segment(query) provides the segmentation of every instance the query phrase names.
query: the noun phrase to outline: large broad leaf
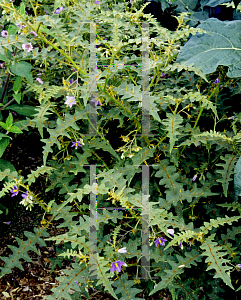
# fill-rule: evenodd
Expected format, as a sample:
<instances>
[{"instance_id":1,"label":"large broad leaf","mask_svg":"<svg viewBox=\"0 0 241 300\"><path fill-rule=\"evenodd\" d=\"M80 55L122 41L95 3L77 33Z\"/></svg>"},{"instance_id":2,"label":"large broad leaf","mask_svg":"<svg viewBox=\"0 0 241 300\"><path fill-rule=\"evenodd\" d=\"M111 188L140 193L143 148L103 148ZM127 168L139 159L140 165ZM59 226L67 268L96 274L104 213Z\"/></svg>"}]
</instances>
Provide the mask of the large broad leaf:
<instances>
[{"instance_id":1,"label":"large broad leaf","mask_svg":"<svg viewBox=\"0 0 241 300\"><path fill-rule=\"evenodd\" d=\"M19 114L26 116L32 116L37 113L37 109L36 111L35 107L29 105L25 105L13 104L15 105L11 105L6 108L7 109L12 110L18 113Z\"/></svg>"},{"instance_id":2,"label":"large broad leaf","mask_svg":"<svg viewBox=\"0 0 241 300\"><path fill-rule=\"evenodd\" d=\"M240 20L229 22L222 22L215 18L211 18L199 25L198 27L206 30L208 34L197 35L191 37L181 50L177 58L177 62L181 63L185 62L186 65L192 64L196 67L200 67L205 74L213 73L219 65L229 66L227 75L232 78L241 77L241 22Z\"/></svg>"},{"instance_id":3,"label":"large broad leaf","mask_svg":"<svg viewBox=\"0 0 241 300\"><path fill-rule=\"evenodd\" d=\"M229 2L229 0L201 0L200 2L202 10L203 8L204 7L206 6L211 7L215 7L221 4Z\"/></svg>"},{"instance_id":4,"label":"large broad leaf","mask_svg":"<svg viewBox=\"0 0 241 300\"><path fill-rule=\"evenodd\" d=\"M24 77L31 83L33 83L33 78L31 72L31 68L32 68L31 64L28 63L24 61L21 61L16 63L10 67L11 72L19 76Z\"/></svg>"}]
</instances>

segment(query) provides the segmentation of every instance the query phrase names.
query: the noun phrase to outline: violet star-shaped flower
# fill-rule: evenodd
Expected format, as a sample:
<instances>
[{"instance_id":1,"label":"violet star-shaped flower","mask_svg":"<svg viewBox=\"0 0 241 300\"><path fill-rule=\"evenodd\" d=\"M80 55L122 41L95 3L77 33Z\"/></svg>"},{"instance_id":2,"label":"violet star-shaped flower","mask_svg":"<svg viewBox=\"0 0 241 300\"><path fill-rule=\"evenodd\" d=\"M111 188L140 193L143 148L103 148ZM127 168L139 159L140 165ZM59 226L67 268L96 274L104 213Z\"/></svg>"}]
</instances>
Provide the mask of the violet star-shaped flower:
<instances>
[{"instance_id":1,"label":"violet star-shaped flower","mask_svg":"<svg viewBox=\"0 0 241 300\"><path fill-rule=\"evenodd\" d=\"M121 267L122 265L127 266L125 263L119 260L117 261L112 263L110 270L111 273L112 271L112 273L116 270L117 272L121 272Z\"/></svg>"},{"instance_id":2,"label":"violet star-shaped flower","mask_svg":"<svg viewBox=\"0 0 241 300\"><path fill-rule=\"evenodd\" d=\"M160 243L161 246L164 246L164 244L167 240L163 238L158 238L155 242L155 246L158 247Z\"/></svg>"},{"instance_id":3,"label":"violet star-shaped flower","mask_svg":"<svg viewBox=\"0 0 241 300\"><path fill-rule=\"evenodd\" d=\"M13 189L14 190L9 191L12 193L11 197L16 196L17 195L19 191L17 187L15 185Z\"/></svg>"},{"instance_id":4,"label":"violet star-shaped flower","mask_svg":"<svg viewBox=\"0 0 241 300\"><path fill-rule=\"evenodd\" d=\"M25 193L21 195L24 200L27 196L28 198L28 191L25 192Z\"/></svg>"},{"instance_id":5,"label":"violet star-shaped flower","mask_svg":"<svg viewBox=\"0 0 241 300\"><path fill-rule=\"evenodd\" d=\"M99 5L100 5L100 1L96 0L96 4Z\"/></svg>"},{"instance_id":6,"label":"violet star-shaped flower","mask_svg":"<svg viewBox=\"0 0 241 300\"><path fill-rule=\"evenodd\" d=\"M64 8L62 7L58 8L57 8L54 13L57 14L58 14L62 11L63 11Z\"/></svg>"},{"instance_id":7,"label":"violet star-shaped flower","mask_svg":"<svg viewBox=\"0 0 241 300\"><path fill-rule=\"evenodd\" d=\"M72 146L70 147L75 147L76 150L78 147L82 147L82 146L79 141L75 141L77 142L72 142Z\"/></svg>"},{"instance_id":8,"label":"violet star-shaped flower","mask_svg":"<svg viewBox=\"0 0 241 300\"><path fill-rule=\"evenodd\" d=\"M215 88L219 82L219 78L217 78L214 83L215 84Z\"/></svg>"},{"instance_id":9,"label":"violet star-shaped flower","mask_svg":"<svg viewBox=\"0 0 241 300\"><path fill-rule=\"evenodd\" d=\"M73 96L66 96L67 99L65 103L67 105L71 108L75 103L76 105L75 97Z\"/></svg>"},{"instance_id":10,"label":"violet star-shaped flower","mask_svg":"<svg viewBox=\"0 0 241 300\"><path fill-rule=\"evenodd\" d=\"M19 23L15 25L19 27L19 29L23 29L21 28L25 27L27 26L23 24L22 27L20 23Z\"/></svg>"},{"instance_id":11,"label":"violet star-shaped flower","mask_svg":"<svg viewBox=\"0 0 241 300\"><path fill-rule=\"evenodd\" d=\"M72 78L70 80L70 84L71 84L78 82L73 80L75 79Z\"/></svg>"},{"instance_id":12,"label":"violet star-shaped flower","mask_svg":"<svg viewBox=\"0 0 241 300\"><path fill-rule=\"evenodd\" d=\"M100 105L102 104L98 101L96 100L92 100L90 101L95 103L95 106Z\"/></svg>"}]
</instances>

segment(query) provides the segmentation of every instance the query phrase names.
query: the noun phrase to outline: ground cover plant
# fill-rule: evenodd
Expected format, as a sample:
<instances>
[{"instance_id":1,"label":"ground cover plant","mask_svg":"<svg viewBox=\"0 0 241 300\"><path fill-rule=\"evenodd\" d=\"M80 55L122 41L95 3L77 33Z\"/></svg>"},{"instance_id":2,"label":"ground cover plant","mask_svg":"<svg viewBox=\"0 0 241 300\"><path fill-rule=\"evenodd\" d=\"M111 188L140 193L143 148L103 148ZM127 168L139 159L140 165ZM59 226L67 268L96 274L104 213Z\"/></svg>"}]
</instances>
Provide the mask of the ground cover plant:
<instances>
[{"instance_id":1,"label":"ground cover plant","mask_svg":"<svg viewBox=\"0 0 241 300\"><path fill-rule=\"evenodd\" d=\"M45 241L54 241L56 245L64 244L68 250L52 261L52 269L62 264L64 258L75 258L70 269L63 269L63 276L58 277L59 284L46 299L81 299L82 295L89 297L88 288L105 289L114 299L145 299L163 289L169 289L173 299L200 299L200 288L205 292L205 299L223 299L231 295L238 296L240 292L240 211L241 181L240 136L240 34L241 20L223 21L216 18L208 18L200 22L195 20L188 9L176 13L177 26L173 32L162 26L150 15L142 13L149 4L142 1L27 1L15 2L3 0L0 13L2 28L0 40L1 80L1 116L0 150L1 158L11 141L26 132L30 135L37 129L42 147L42 161L27 174L21 174L14 165L4 159L0 160L1 200L8 195L33 213L38 208L42 213L41 226L25 233L25 240L17 237L18 247L9 246L13 253L8 257L0 257L4 264L1 268L0 278L9 273L16 267L22 269L21 260L31 261L29 251L37 252L36 245L45 246ZM50 238L46 228L55 220L62 221L58 228L65 228L65 233ZM44 182L42 192L33 188L38 178ZM2 216L7 220L7 208L5 203L0 206ZM222 2L215 1L215 7ZM202 1L200 7L206 7Z\"/></svg>"}]
</instances>

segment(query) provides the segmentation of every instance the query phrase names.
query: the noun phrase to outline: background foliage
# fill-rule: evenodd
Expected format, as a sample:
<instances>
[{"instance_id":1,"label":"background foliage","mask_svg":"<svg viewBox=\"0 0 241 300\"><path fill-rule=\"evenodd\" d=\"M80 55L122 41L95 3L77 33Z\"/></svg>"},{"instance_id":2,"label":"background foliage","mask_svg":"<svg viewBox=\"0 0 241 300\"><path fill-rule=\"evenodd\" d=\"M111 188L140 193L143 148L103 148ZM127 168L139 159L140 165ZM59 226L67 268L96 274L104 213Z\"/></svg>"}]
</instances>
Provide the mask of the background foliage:
<instances>
[{"instance_id":1,"label":"background foliage","mask_svg":"<svg viewBox=\"0 0 241 300\"><path fill-rule=\"evenodd\" d=\"M11 273L14 267L22 268L20 259L30 260L28 250L36 251L36 244L45 245L45 239L71 245L71 249L59 257L76 257L71 270L63 270L65 276L58 277L59 285L47 299L79 299L82 294L87 296L86 287L102 287L117 299L142 299L168 287L174 300L182 295L186 299L196 299L201 285L211 299L225 299L223 294L240 291L240 227L237 222L240 218L240 96L239 61L240 39L238 31L241 20L221 21L216 18L198 18L195 13L190 17L189 12L198 12L200 17L205 15L205 6L216 7L222 2L161 2L163 13L176 4L177 29L171 31L161 25L151 16L142 13L147 4L133 0L133 5L124 1L112 2L84 1L56 1L52 3L42 0L37 3L1 1L1 23L9 35L0 37L0 58L3 69L1 74L2 88L0 151L2 156L11 139L37 128L42 146L43 163L24 177L8 161L0 160L2 186L0 197L4 197L16 187L24 194L27 190L37 205L46 213L50 213L53 220L63 220L60 226L68 229L65 234L50 238L46 229L50 221L40 229L25 233L27 241L16 238L19 247L9 246L14 254L1 258L5 263L0 276ZM142 21L149 22L150 67L149 82L151 123L149 136L141 135L142 105ZM141 279L142 235L142 219L146 210L142 202L145 197L149 198L148 218L149 230L151 277L148 281ZM95 77L97 84L97 99L102 105L97 107L97 127L96 134L89 135L90 88L89 81ZM90 23L96 20L97 74L89 73L89 57ZM97 280L90 279L90 252L94 248L90 238L90 225L95 225L97 232ZM143 166L150 166L150 195L144 195L141 189ZM97 196L97 222L90 218L89 194ZM35 181L41 175L46 182L45 196L32 188ZM111 264L119 260L126 263L121 272L110 273ZM65 104L67 97L75 97L76 104L71 107ZM156 247L155 242L160 237L167 239L165 245ZM91 178L93 171L89 165L96 165L96 183ZM32 43L33 51L23 50L23 45ZM70 143L80 141L82 146L76 149ZM119 253L118 248L127 248L127 253ZM74 204L80 212L70 212ZM174 229L174 237L168 233L167 229ZM18 112L18 118L13 118L14 112ZM21 198L19 193L13 199ZM6 215L5 206L1 210Z\"/></svg>"}]
</instances>

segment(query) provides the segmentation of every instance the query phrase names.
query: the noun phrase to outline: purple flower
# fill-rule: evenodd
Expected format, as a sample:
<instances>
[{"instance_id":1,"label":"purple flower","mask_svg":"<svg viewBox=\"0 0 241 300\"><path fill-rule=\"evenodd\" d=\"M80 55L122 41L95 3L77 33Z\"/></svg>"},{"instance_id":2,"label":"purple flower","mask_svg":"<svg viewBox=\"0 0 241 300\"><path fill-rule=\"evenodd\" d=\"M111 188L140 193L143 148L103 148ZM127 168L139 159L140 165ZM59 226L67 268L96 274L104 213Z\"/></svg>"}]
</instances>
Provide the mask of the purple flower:
<instances>
[{"instance_id":1,"label":"purple flower","mask_svg":"<svg viewBox=\"0 0 241 300\"><path fill-rule=\"evenodd\" d=\"M96 4L99 5L100 5L100 1L96 0Z\"/></svg>"},{"instance_id":2,"label":"purple flower","mask_svg":"<svg viewBox=\"0 0 241 300\"><path fill-rule=\"evenodd\" d=\"M117 261L112 263L110 270L111 273L112 271L112 273L116 270L117 272L121 272L121 267L122 265L127 266L125 263L119 260Z\"/></svg>"},{"instance_id":3,"label":"purple flower","mask_svg":"<svg viewBox=\"0 0 241 300\"><path fill-rule=\"evenodd\" d=\"M82 146L79 141L75 141L77 142L72 142L72 146L70 147L75 147L76 150L78 147L82 147Z\"/></svg>"},{"instance_id":4,"label":"purple flower","mask_svg":"<svg viewBox=\"0 0 241 300\"><path fill-rule=\"evenodd\" d=\"M70 80L70 84L71 84L78 82L73 80L75 79L72 78Z\"/></svg>"},{"instance_id":5,"label":"purple flower","mask_svg":"<svg viewBox=\"0 0 241 300\"><path fill-rule=\"evenodd\" d=\"M2 37L3 37L7 38L8 36L8 31L4 30L1 32Z\"/></svg>"},{"instance_id":6,"label":"purple flower","mask_svg":"<svg viewBox=\"0 0 241 300\"><path fill-rule=\"evenodd\" d=\"M131 5L133 5L133 4L132 0L130 0Z\"/></svg>"},{"instance_id":7,"label":"purple flower","mask_svg":"<svg viewBox=\"0 0 241 300\"><path fill-rule=\"evenodd\" d=\"M237 264L237 268L238 266L241 270L241 264Z\"/></svg>"},{"instance_id":8,"label":"purple flower","mask_svg":"<svg viewBox=\"0 0 241 300\"><path fill-rule=\"evenodd\" d=\"M14 190L9 191L12 193L11 197L16 196L17 195L19 191L17 187L15 185L13 189Z\"/></svg>"},{"instance_id":9,"label":"purple flower","mask_svg":"<svg viewBox=\"0 0 241 300\"><path fill-rule=\"evenodd\" d=\"M80 284L76 281L73 281L78 285Z\"/></svg>"},{"instance_id":10,"label":"purple flower","mask_svg":"<svg viewBox=\"0 0 241 300\"><path fill-rule=\"evenodd\" d=\"M6 63L4 62L5 63L0 63L0 68L5 69L4 64Z\"/></svg>"},{"instance_id":11,"label":"purple flower","mask_svg":"<svg viewBox=\"0 0 241 300\"><path fill-rule=\"evenodd\" d=\"M155 242L155 246L158 247L159 245L159 243L162 247L167 240L163 238L158 238Z\"/></svg>"},{"instance_id":12,"label":"purple flower","mask_svg":"<svg viewBox=\"0 0 241 300\"><path fill-rule=\"evenodd\" d=\"M214 81L215 87L216 87L219 82L219 78L218 78Z\"/></svg>"},{"instance_id":13,"label":"purple flower","mask_svg":"<svg viewBox=\"0 0 241 300\"><path fill-rule=\"evenodd\" d=\"M46 13L47 14L49 13L44 9L44 10Z\"/></svg>"},{"instance_id":14,"label":"purple flower","mask_svg":"<svg viewBox=\"0 0 241 300\"><path fill-rule=\"evenodd\" d=\"M233 120L235 118L233 116L228 118L229 120Z\"/></svg>"},{"instance_id":15,"label":"purple flower","mask_svg":"<svg viewBox=\"0 0 241 300\"><path fill-rule=\"evenodd\" d=\"M36 78L36 82L37 81L41 84L43 84L43 82L40 78Z\"/></svg>"},{"instance_id":16,"label":"purple flower","mask_svg":"<svg viewBox=\"0 0 241 300\"><path fill-rule=\"evenodd\" d=\"M22 29L22 28L27 26L23 24L21 27L20 23L16 23L16 25L20 28L18 29Z\"/></svg>"},{"instance_id":17,"label":"purple flower","mask_svg":"<svg viewBox=\"0 0 241 300\"><path fill-rule=\"evenodd\" d=\"M160 77L162 78L166 78L167 73L166 75L163 71Z\"/></svg>"},{"instance_id":18,"label":"purple flower","mask_svg":"<svg viewBox=\"0 0 241 300\"><path fill-rule=\"evenodd\" d=\"M33 31L29 32L34 35L35 37L39 36Z\"/></svg>"},{"instance_id":19,"label":"purple flower","mask_svg":"<svg viewBox=\"0 0 241 300\"><path fill-rule=\"evenodd\" d=\"M167 232L168 233L174 237L174 229L168 229Z\"/></svg>"},{"instance_id":20,"label":"purple flower","mask_svg":"<svg viewBox=\"0 0 241 300\"><path fill-rule=\"evenodd\" d=\"M29 44L22 44L22 49L26 50L27 49L28 49L28 53L29 52L33 50L33 47L31 43L27 43Z\"/></svg>"},{"instance_id":21,"label":"purple flower","mask_svg":"<svg viewBox=\"0 0 241 300\"><path fill-rule=\"evenodd\" d=\"M11 221L7 221L9 222L3 222L4 224L9 225L11 224Z\"/></svg>"},{"instance_id":22,"label":"purple flower","mask_svg":"<svg viewBox=\"0 0 241 300\"><path fill-rule=\"evenodd\" d=\"M57 8L54 13L57 14L58 14L65 9L62 7L59 8Z\"/></svg>"},{"instance_id":23,"label":"purple flower","mask_svg":"<svg viewBox=\"0 0 241 300\"><path fill-rule=\"evenodd\" d=\"M215 13L218 14L222 12L222 9L218 7L215 7Z\"/></svg>"},{"instance_id":24,"label":"purple flower","mask_svg":"<svg viewBox=\"0 0 241 300\"><path fill-rule=\"evenodd\" d=\"M98 101L96 100L92 100L90 101L95 103L95 106L100 105L102 104Z\"/></svg>"},{"instance_id":25,"label":"purple flower","mask_svg":"<svg viewBox=\"0 0 241 300\"><path fill-rule=\"evenodd\" d=\"M65 102L66 106L67 105L71 108L75 103L76 105L75 97L73 96L66 96L67 100Z\"/></svg>"},{"instance_id":26,"label":"purple flower","mask_svg":"<svg viewBox=\"0 0 241 300\"><path fill-rule=\"evenodd\" d=\"M180 243L180 248L183 249L183 246L181 242Z\"/></svg>"},{"instance_id":27,"label":"purple flower","mask_svg":"<svg viewBox=\"0 0 241 300\"><path fill-rule=\"evenodd\" d=\"M198 144L199 149L201 149L201 145L199 141Z\"/></svg>"},{"instance_id":28,"label":"purple flower","mask_svg":"<svg viewBox=\"0 0 241 300\"><path fill-rule=\"evenodd\" d=\"M24 200L27 196L28 198L28 191L26 191L25 194L23 194L21 195Z\"/></svg>"},{"instance_id":29,"label":"purple flower","mask_svg":"<svg viewBox=\"0 0 241 300\"><path fill-rule=\"evenodd\" d=\"M197 178L197 174L195 174L192 179L192 181L195 181Z\"/></svg>"}]
</instances>

